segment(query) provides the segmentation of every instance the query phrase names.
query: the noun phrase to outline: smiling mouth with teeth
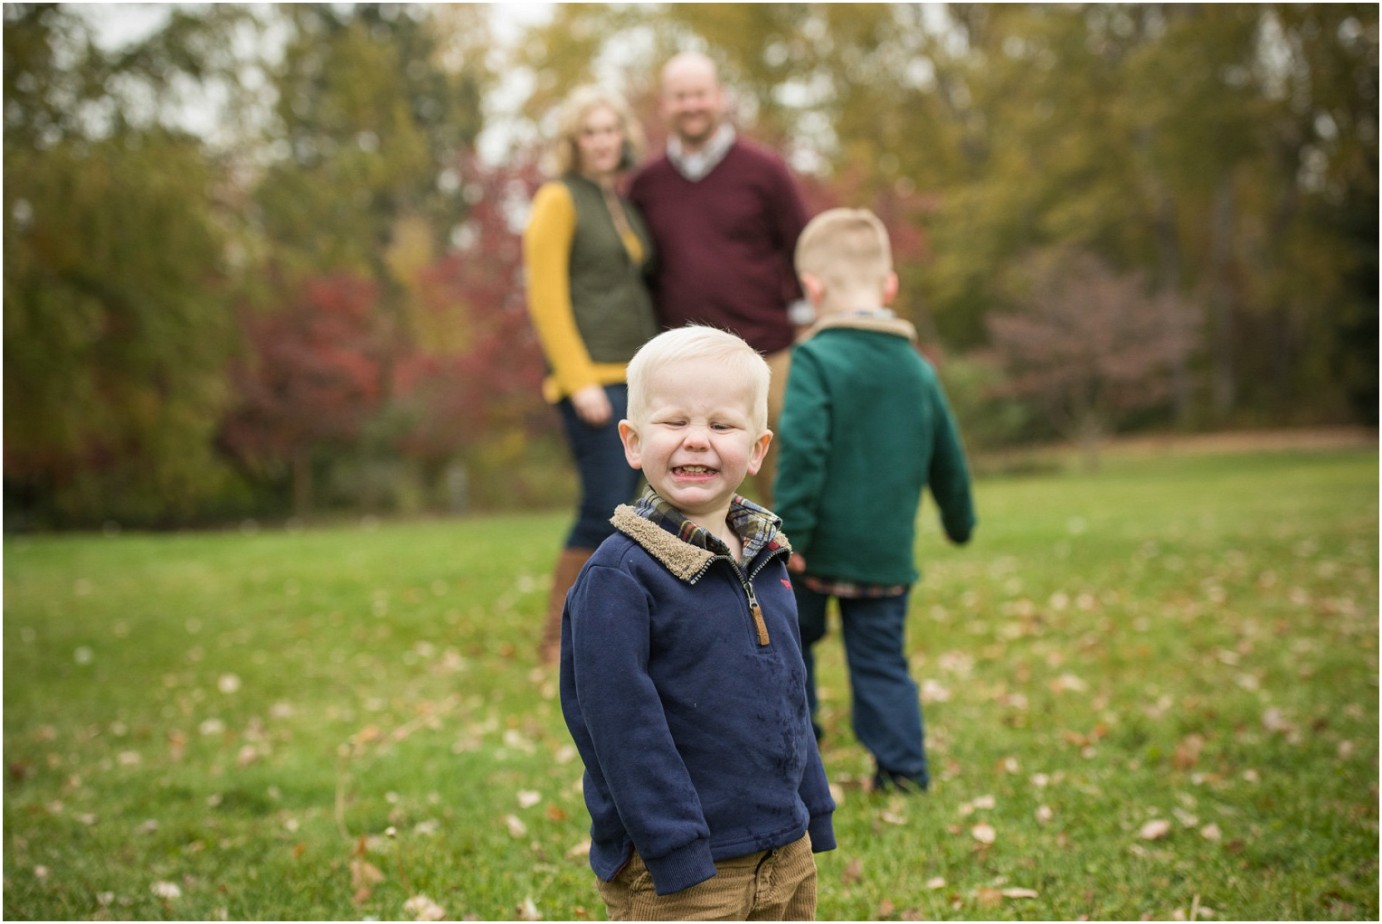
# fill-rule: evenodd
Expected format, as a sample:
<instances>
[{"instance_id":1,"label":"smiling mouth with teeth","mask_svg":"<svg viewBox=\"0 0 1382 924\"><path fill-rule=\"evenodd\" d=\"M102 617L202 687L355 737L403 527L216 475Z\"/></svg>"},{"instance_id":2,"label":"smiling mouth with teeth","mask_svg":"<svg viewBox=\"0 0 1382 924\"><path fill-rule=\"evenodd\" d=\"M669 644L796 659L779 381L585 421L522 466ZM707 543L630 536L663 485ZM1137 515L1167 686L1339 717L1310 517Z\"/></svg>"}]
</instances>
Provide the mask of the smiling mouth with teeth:
<instances>
[{"instance_id":1,"label":"smiling mouth with teeth","mask_svg":"<svg viewBox=\"0 0 1382 924\"><path fill-rule=\"evenodd\" d=\"M693 466L680 466L675 469L676 472L687 474L710 474L717 470L703 466L691 465Z\"/></svg>"}]
</instances>

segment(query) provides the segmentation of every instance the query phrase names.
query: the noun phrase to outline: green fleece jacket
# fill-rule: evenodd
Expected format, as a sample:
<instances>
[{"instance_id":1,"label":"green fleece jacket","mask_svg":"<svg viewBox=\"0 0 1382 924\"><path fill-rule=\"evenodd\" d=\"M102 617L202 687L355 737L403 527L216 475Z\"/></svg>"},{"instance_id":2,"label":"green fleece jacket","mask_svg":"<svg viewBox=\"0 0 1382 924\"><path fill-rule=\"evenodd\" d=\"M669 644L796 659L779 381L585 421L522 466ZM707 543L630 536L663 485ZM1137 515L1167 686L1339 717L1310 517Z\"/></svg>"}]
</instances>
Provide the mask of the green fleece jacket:
<instances>
[{"instance_id":1,"label":"green fleece jacket","mask_svg":"<svg viewBox=\"0 0 1382 924\"><path fill-rule=\"evenodd\" d=\"M928 488L938 506L945 535L956 543L967 542L976 521L967 465L957 427L933 367L916 351L914 326L885 312L828 316L795 348L777 435L781 447L774 487L775 508L811 576L880 586L908 584L920 578L914 552L916 523L923 490Z\"/></svg>"}]
</instances>

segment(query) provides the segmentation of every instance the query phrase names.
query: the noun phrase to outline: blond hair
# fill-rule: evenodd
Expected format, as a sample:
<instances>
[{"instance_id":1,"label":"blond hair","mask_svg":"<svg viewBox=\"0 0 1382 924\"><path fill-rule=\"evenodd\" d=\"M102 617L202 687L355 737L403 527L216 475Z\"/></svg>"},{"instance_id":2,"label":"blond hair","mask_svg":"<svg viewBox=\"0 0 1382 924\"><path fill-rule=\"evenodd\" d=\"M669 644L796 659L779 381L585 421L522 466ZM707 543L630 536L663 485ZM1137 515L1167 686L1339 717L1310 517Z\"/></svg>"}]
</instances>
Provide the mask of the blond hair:
<instances>
[{"instance_id":1,"label":"blond hair","mask_svg":"<svg viewBox=\"0 0 1382 924\"><path fill-rule=\"evenodd\" d=\"M700 325L689 325L664 332L643 345L634 356L627 366L628 419L636 424L646 421L648 411L648 393L652 376L660 369L688 360L705 361L716 365L724 375L747 379L751 387L751 420L759 435L767 430L767 399L771 375L770 369L764 358L737 335L712 327Z\"/></svg>"},{"instance_id":2,"label":"blond hair","mask_svg":"<svg viewBox=\"0 0 1382 924\"><path fill-rule=\"evenodd\" d=\"M620 165L621 170L631 167L642 153L644 142L643 132L624 98L616 92L594 85L587 85L576 88L568 95L558 111L555 134L546 157L547 172L556 178L580 169L580 158L577 140L590 113L597 108L608 108L616 115L624 135L625 149Z\"/></svg>"},{"instance_id":3,"label":"blond hair","mask_svg":"<svg viewBox=\"0 0 1382 924\"><path fill-rule=\"evenodd\" d=\"M821 213L810 221L799 236L795 252L795 267L798 274L809 273L822 279L828 287L838 289L882 288L893 271L889 234L881 221L872 211L862 209L836 208Z\"/></svg>"}]
</instances>

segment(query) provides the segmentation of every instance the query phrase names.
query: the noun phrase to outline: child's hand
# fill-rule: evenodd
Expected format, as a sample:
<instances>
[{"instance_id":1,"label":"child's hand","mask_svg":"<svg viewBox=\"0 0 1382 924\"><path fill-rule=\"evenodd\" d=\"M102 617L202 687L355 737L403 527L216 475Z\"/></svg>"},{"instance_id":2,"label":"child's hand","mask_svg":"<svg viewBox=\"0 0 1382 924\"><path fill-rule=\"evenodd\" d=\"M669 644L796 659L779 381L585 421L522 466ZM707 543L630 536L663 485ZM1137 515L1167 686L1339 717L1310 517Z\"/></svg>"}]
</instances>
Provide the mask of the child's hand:
<instances>
[{"instance_id":1,"label":"child's hand","mask_svg":"<svg viewBox=\"0 0 1382 924\"><path fill-rule=\"evenodd\" d=\"M788 572L800 574L805 572L806 568L806 563L804 557L798 553L792 553L787 563Z\"/></svg>"}]
</instances>

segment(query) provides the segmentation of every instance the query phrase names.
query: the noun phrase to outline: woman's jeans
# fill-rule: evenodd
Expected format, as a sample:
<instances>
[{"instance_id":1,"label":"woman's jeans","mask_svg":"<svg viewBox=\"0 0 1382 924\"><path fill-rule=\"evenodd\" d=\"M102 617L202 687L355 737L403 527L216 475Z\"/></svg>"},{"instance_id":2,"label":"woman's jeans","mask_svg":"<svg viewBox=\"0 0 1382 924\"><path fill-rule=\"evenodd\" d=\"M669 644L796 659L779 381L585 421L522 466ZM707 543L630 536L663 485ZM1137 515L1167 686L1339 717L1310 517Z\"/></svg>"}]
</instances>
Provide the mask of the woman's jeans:
<instances>
[{"instance_id":1,"label":"woman's jeans","mask_svg":"<svg viewBox=\"0 0 1382 924\"><path fill-rule=\"evenodd\" d=\"M576 520L566 540L565 547L594 549L614 531L610 519L617 505L632 502L638 489L641 473L628 465L618 433L618 422L627 415L627 385L604 386L612 407L611 420L603 426L593 427L581 421L569 399L564 399L557 405L569 447L579 473L581 494Z\"/></svg>"},{"instance_id":2,"label":"woman's jeans","mask_svg":"<svg viewBox=\"0 0 1382 924\"><path fill-rule=\"evenodd\" d=\"M930 782L924 748L924 727L917 686L910 675L904 644L909 592L897 596L878 598L837 598L852 695L852 724L857 739L873 754L881 770L912 779L924 787ZM807 676L808 700L814 724L818 708L813 647L826 633L826 608L830 598L794 582Z\"/></svg>"}]
</instances>

